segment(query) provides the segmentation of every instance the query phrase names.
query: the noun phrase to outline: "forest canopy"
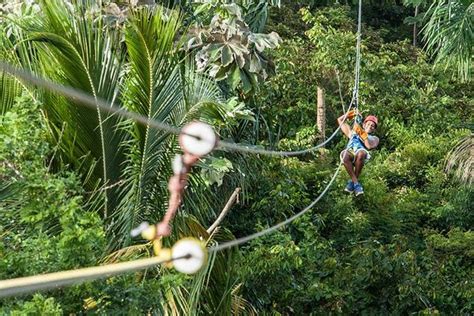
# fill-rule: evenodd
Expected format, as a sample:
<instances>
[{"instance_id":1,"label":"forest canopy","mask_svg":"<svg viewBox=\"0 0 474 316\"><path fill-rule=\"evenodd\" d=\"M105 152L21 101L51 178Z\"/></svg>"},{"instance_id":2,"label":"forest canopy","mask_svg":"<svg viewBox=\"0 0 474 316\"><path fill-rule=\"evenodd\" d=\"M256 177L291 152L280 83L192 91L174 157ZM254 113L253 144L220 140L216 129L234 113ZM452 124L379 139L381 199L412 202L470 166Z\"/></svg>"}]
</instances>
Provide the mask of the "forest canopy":
<instances>
[{"instance_id":1,"label":"forest canopy","mask_svg":"<svg viewBox=\"0 0 474 316\"><path fill-rule=\"evenodd\" d=\"M171 226L171 234L160 239L166 249L185 237L196 237L210 250L270 228L272 232L221 251L210 251L202 269L195 275L185 275L166 265L10 296L4 295L0 286L0 313L8 315L43 314L263 315L385 314L473 314L474 298L473 130L474 90L472 86L474 3L464 0L361 1L360 60L357 53L359 1L212 0L192 1L9 0L0 3L0 280L106 265L155 257L153 243L130 233L144 222L153 224L161 222L171 204L168 180L176 174L172 161L183 152L175 131L196 120L211 125L223 145L200 159L186 175L186 187ZM374 115L379 119L374 134L380 141L358 177L365 193L358 196L343 191L350 177L341 166L340 152L346 148L348 140L338 128L337 119L356 104L361 116ZM117 114L116 109L142 117L142 122ZM225 206L236 188L240 188L239 199ZM287 226L273 230L272 226L291 220ZM300 155L274 154L302 151ZM61 94L58 87L72 88Z\"/></svg>"}]
</instances>

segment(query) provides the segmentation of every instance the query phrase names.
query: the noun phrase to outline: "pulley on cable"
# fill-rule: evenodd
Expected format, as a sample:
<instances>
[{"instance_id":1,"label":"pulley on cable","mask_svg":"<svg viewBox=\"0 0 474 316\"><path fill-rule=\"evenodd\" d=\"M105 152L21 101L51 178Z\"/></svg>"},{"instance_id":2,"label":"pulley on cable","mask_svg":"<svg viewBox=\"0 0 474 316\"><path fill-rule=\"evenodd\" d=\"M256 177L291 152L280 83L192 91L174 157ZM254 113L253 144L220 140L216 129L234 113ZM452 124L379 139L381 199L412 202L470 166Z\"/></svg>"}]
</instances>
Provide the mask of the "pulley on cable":
<instances>
[{"instance_id":1,"label":"pulley on cable","mask_svg":"<svg viewBox=\"0 0 474 316\"><path fill-rule=\"evenodd\" d=\"M183 258L174 260L165 265L169 267L173 266L177 270L184 273L196 273L202 267L206 260L207 256L207 250L204 244L200 241L194 238L185 238L180 240L170 249L162 247L162 238L171 235L171 228L170 224L180 206L191 168L201 157L211 152L215 147L217 143L217 136L210 125L196 121L185 126L181 131L179 138L179 142L180 146L183 151L183 155L177 155L172 162L173 175L171 176L168 184L168 188L170 193L168 208L164 216L162 221L154 225L143 223L131 232L132 237L140 235L144 238L153 242L153 247L155 255L164 260L169 260L172 258Z\"/></svg>"}]
</instances>

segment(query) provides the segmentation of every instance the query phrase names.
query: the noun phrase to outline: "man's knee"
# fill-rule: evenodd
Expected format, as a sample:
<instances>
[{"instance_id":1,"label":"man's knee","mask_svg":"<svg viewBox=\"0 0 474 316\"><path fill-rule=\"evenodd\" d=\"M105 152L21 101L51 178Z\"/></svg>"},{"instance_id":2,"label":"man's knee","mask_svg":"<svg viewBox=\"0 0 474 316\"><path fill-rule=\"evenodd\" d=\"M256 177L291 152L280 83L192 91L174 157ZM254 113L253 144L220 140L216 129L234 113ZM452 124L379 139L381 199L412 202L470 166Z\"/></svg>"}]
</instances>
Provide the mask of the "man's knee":
<instances>
[{"instance_id":1,"label":"man's knee","mask_svg":"<svg viewBox=\"0 0 474 316\"><path fill-rule=\"evenodd\" d=\"M353 158L350 153L346 152L343 152L342 155L342 159L344 163L352 163Z\"/></svg>"},{"instance_id":2,"label":"man's knee","mask_svg":"<svg viewBox=\"0 0 474 316\"><path fill-rule=\"evenodd\" d=\"M359 151L356 156L356 160L358 160L364 162L367 156L367 153L366 152L362 150L363 151Z\"/></svg>"}]
</instances>

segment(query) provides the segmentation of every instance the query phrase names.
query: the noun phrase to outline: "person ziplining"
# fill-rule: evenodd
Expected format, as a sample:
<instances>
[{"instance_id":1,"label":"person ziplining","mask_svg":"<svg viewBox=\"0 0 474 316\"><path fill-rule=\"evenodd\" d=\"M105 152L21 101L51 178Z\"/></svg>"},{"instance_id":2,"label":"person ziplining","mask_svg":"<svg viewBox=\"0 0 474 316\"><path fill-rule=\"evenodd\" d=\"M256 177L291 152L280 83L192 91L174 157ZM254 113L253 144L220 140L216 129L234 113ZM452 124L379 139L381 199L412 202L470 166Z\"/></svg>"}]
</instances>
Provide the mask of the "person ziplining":
<instances>
[{"instance_id":1,"label":"person ziplining","mask_svg":"<svg viewBox=\"0 0 474 316\"><path fill-rule=\"evenodd\" d=\"M343 115L338 118L337 121L344 135L349 138L349 142L344 150L340 154L341 159L348 173L351 178L348 182L344 190L349 193L353 193L358 196L364 193L362 185L359 181L359 177L364 166L370 158L369 150L376 148L379 143L379 138L370 134L374 132L378 124L378 120L376 116L372 115L368 115L363 122L361 127L362 117L356 108ZM346 116L348 120L356 119L352 130L349 124L345 122Z\"/></svg>"}]
</instances>

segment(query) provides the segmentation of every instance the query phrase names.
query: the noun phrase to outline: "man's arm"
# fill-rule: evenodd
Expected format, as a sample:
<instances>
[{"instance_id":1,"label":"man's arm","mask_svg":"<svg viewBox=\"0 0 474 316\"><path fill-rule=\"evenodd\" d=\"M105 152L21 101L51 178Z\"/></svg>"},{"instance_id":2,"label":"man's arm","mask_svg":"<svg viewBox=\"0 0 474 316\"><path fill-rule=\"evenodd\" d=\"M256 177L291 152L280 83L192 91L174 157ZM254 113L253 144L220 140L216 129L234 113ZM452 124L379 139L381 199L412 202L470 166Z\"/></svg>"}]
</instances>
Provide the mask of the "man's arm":
<instances>
[{"instance_id":1,"label":"man's arm","mask_svg":"<svg viewBox=\"0 0 474 316\"><path fill-rule=\"evenodd\" d=\"M370 150L378 146L379 142L379 138L375 136L369 136L369 135L360 125L356 123L354 126L354 131L358 134L360 138L363 142L365 147Z\"/></svg>"},{"instance_id":2,"label":"man's arm","mask_svg":"<svg viewBox=\"0 0 474 316\"><path fill-rule=\"evenodd\" d=\"M377 147L379 143L379 138L375 136L371 136L364 140L364 144L367 149L372 149Z\"/></svg>"},{"instance_id":3,"label":"man's arm","mask_svg":"<svg viewBox=\"0 0 474 316\"><path fill-rule=\"evenodd\" d=\"M344 114L338 118L337 121L339 126L341 127L341 131L349 138L351 137L351 129L349 125L345 122L344 121L345 114ZM348 114L345 120L349 119L349 112Z\"/></svg>"}]
</instances>

